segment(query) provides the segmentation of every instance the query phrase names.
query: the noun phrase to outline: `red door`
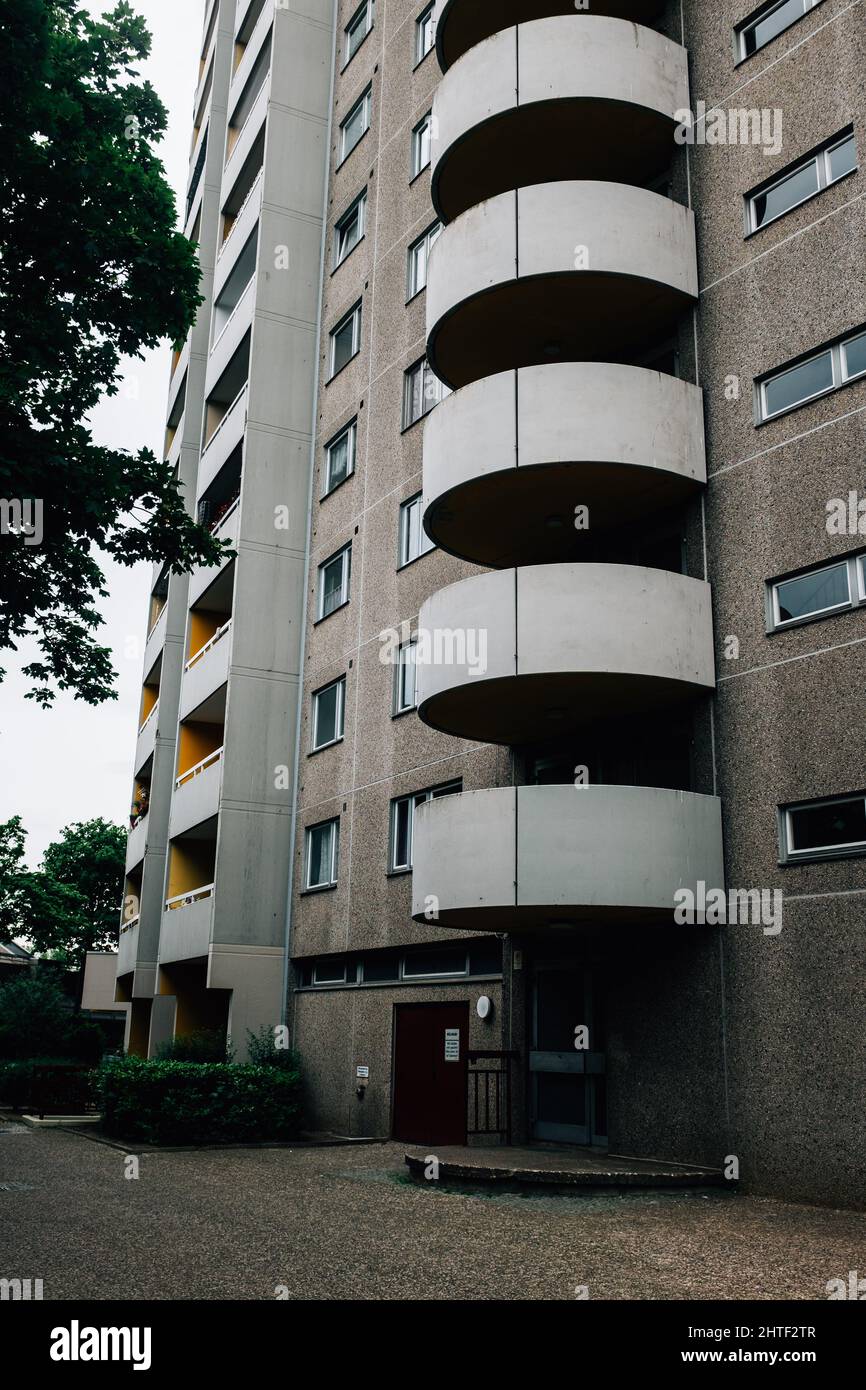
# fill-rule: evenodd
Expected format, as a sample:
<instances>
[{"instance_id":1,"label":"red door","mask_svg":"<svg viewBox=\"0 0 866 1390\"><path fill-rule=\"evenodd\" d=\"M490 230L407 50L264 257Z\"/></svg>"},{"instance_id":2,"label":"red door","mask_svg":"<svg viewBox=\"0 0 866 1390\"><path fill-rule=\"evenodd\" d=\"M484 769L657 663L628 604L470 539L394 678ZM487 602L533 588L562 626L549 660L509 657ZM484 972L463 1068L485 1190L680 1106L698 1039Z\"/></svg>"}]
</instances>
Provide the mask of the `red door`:
<instances>
[{"instance_id":1,"label":"red door","mask_svg":"<svg viewBox=\"0 0 866 1390\"><path fill-rule=\"evenodd\" d=\"M393 1134L396 1139L414 1143L466 1144L466 1050L468 1042L468 1003L395 1005L395 1036Z\"/></svg>"}]
</instances>

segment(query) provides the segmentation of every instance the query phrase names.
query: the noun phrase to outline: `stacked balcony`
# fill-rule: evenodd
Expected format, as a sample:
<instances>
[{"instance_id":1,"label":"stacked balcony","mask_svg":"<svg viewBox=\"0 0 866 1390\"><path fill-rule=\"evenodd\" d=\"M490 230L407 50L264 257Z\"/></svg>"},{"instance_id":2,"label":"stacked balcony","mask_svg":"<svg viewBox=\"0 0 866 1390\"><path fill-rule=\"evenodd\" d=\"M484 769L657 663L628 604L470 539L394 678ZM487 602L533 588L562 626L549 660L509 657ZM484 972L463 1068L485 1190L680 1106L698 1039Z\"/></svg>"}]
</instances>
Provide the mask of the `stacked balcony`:
<instances>
[{"instance_id":1,"label":"stacked balcony","mask_svg":"<svg viewBox=\"0 0 866 1390\"><path fill-rule=\"evenodd\" d=\"M433 198L444 227L430 255L427 290L427 357L453 393L431 413L424 435L424 526L437 545L488 570L438 592L418 616L417 705L424 723L455 736L512 747L516 785L442 798L415 813L414 917L461 930L531 929L585 922L672 922L677 889L724 882L718 798L692 789L692 716L715 688L710 589L704 580L682 572L681 519L706 482L701 391L674 374L673 353L665 350L698 298L695 234L692 212L666 195L677 112L689 105L687 56L682 47L646 26L660 6L615 0L578 13L563 0L507 0L498 7L439 0L436 50L445 75L434 101ZM655 739L656 756L641 756L646 739Z\"/></svg>"}]
</instances>

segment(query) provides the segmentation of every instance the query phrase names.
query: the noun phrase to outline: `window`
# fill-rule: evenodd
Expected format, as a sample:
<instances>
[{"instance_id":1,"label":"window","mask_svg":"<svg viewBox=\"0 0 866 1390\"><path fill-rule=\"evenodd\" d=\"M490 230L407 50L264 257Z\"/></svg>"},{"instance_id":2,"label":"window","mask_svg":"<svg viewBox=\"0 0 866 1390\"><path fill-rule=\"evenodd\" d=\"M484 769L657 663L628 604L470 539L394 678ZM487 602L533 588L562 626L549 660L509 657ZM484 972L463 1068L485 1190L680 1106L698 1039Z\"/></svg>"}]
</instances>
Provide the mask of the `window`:
<instances>
[{"instance_id":1,"label":"window","mask_svg":"<svg viewBox=\"0 0 866 1390\"><path fill-rule=\"evenodd\" d=\"M391 804L391 822L389 866L391 872L408 871L412 866L413 815L415 807L433 799L460 793L462 789L462 781L459 780L396 799Z\"/></svg>"},{"instance_id":2,"label":"window","mask_svg":"<svg viewBox=\"0 0 866 1390\"><path fill-rule=\"evenodd\" d=\"M340 160L345 160L369 128L371 112L371 88L368 87L341 123L340 128Z\"/></svg>"},{"instance_id":3,"label":"window","mask_svg":"<svg viewBox=\"0 0 866 1390\"><path fill-rule=\"evenodd\" d=\"M431 3L416 20L416 66L431 51L435 42L435 27L434 12L435 6Z\"/></svg>"},{"instance_id":4,"label":"window","mask_svg":"<svg viewBox=\"0 0 866 1390\"><path fill-rule=\"evenodd\" d=\"M394 674L394 688L393 711L395 715L414 709L416 705L415 684L417 639L413 639L401 645L398 651Z\"/></svg>"},{"instance_id":5,"label":"window","mask_svg":"<svg viewBox=\"0 0 866 1390\"><path fill-rule=\"evenodd\" d=\"M450 394L450 389L436 377L425 358L418 362L405 373L404 390L403 428L408 428L427 413L446 396Z\"/></svg>"},{"instance_id":6,"label":"window","mask_svg":"<svg viewBox=\"0 0 866 1390\"><path fill-rule=\"evenodd\" d=\"M337 956L309 958L296 964L296 978L299 988L346 986L359 987L413 981L419 979L447 979L456 976L483 977L502 976L502 948L497 940L482 938L478 944L467 947L438 946L400 951L390 949L374 950L352 957Z\"/></svg>"},{"instance_id":7,"label":"window","mask_svg":"<svg viewBox=\"0 0 866 1390\"><path fill-rule=\"evenodd\" d=\"M318 619L326 617L348 601L351 563L351 542L334 556L319 566Z\"/></svg>"},{"instance_id":8,"label":"window","mask_svg":"<svg viewBox=\"0 0 866 1390\"><path fill-rule=\"evenodd\" d=\"M317 985L344 984L347 980L347 969L345 960L340 959L332 960L326 958L315 961L312 972L312 984Z\"/></svg>"},{"instance_id":9,"label":"window","mask_svg":"<svg viewBox=\"0 0 866 1390\"><path fill-rule=\"evenodd\" d=\"M463 975L467 973L468 960L465 948L454 948L442 947L406 955L403 964L403 978L432 977L446 975Z\"/></svg>"},{"instance_id":10,"label":"window","mask_svg":"<svg viewBox=\"0 0 866 1390\"><path fill-rule=\"evenodd\" d=\"M818 352L794 366L784 368L756 381L758 421L767 420L827 393L866 373L866 331L860 331Z\"/></svg>"},{"instance_id":11,"label":"window","mask_svg":"<svg viewBox=\"0 0 866 1390\"><path fill-rule=\"evenodd\" d=\"M857 795L795 804L780 808L780 848L782 861L790 863L802 860L845 857L850 855L866 853L866 795L859 793Z\"/></svg>"},{"instance_id":12,"label":"window","mask_svg":"<svg viewBox=\"0 0 866 1390\"><path fill-rule=\"evenodd\" d=\"M763 5L754 17L736 29L737 51L737 59L744 59L759 50L788 28L817 4L821 0L771 0L771 3Z\"/></svg>"},{"instance_id":13,"label":"window","mask_svg":"<svg viewBox=\"0 0 866 1390\"><path fill-rule=\"evenodd\" d=\"M367 194L365 190L335 224L334 247L334 268L340 265L364 236Z\"/></svg>"},{"instance_id":14,"label":"window","mask_svg":"<svg viewBox=\"0 0 866 1390\"><path fill-rule=\"evenodd\" d=\"M420 172L430 164L431 154L432 114L428 113L412 131L412 178L416 177Z\"/></svg>"},{"instance_id":15,"label":"window","mask_svg":"<svg viewBox=\"0 0 866 1390\"><path fill-rule=\"evenodd\" d=\"M360 300L330 333L330 348L329 379L334 377L358 352L360 347L361 305Z\"/></svg>"},{"instance_id":16,"label":"window","mask_svg":"<svg viewBox=\"0 0 866 1390\"><path fill-rule=\"evenodd\" d=\"M312 747L314 751L321 749L342 739L344 734L344 718L346 678L344 676L313 694L313 722Z\"/></svg>"},{"instance_id":17,"label":"window","mask_svg":"<svg viewBox=\"0 0 866 1390\"><path fill-rule=\"evenodd\" d=\"M410 246L408 254L408 277L407 286L409 300L426 287L429 252L442 230L441 224L436 223L420 238Z\"/></svg>"},{"instance_id":18,"label":"window","mask_svg":"<svg viewBox=\"0 0 866 1390\"><path fill-rule=\"evenodd\" d=\"M356 451L357 423L354 419L326 446L325 477L325 485L323 496L327 495L354 472Z\"/></svg>"},{"instance_id":19,"label":"window","mask_svg":"<svg viewBox=\"0 0 866 1390\"><path fill-rule=\"evenodd\" d=\"M809 569L801 573L772 582L768 589L767 627L772 631L837 612L866 604L866 570L864 566L866 556L862 553Z\"/></svg>"},{"instance_id":20,"label":"window","mask_svg":"<svg viewBox=\"0 0 866 1390\"><path fill-rule=\"evenodd\" d=\"M422 526L422 494L419 493L402 504L400 510L400 528L398 568L403 567L434 548L435 544L427 535Z\"/></svg>"},{"instance_id":21,"label":"window","mask_svg":"<svg viewBox=\"0 0 866 1390\"><path fill-rule=\"evenodd\" d=\"M366 0L354 13L345 29L345 53L344 66L348 64L372 27L374 6L373 0Z\"/></svg>"},{"instance_id":22,"label":"window","mask_svg":"<svg viewBox=\"0 0 866 1390\"><path fill-rule=\"evenodd\" d=\"M856 148L853 134L849 134L822 149L781 176L747 196L747 232L754 232L790 211L857 168Z\"/></svg>"},{"instance_id":23,"label":"window","mask_svg":"<svg viewBox=\"0 0 866 1390\"><path fill-rule=\"evenodd\" d=\"M337 876L339 845L339 819L333 819L307 829L305 839L305 866L304 885L306 890L336 886Z\"/></svg>"}]
</instances>

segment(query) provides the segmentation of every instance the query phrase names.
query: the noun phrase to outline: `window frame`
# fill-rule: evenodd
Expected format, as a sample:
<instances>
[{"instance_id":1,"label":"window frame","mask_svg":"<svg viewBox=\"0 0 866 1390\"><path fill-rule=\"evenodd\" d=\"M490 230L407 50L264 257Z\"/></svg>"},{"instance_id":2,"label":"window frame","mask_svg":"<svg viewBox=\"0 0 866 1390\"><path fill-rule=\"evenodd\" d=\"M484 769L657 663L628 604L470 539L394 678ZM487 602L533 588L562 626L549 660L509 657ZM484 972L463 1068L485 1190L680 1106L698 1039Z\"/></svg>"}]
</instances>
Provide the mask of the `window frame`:
<instances>
[{"instance_id":1,"label":"window frame","mask_svg":"<svg viewBox=\"0 0 866 1390\"><path fill-rule=\"evenodd\" d=\"M365 187L334 222L333 251L333 263L332 272L337 270L348 258L364 238L366 233L366 220L367 188ZM351 246L339 253L340 238L344 225L348 223L357 212L359 231L356 239Z\"/></svg>"},{"instance_id":2,"label":"window frame","mask_svg":"<svg viewBox=\"0 0 866 1390\"><path fill-rule=\"evenodd\" d=\"M413 827L414 811L417 806L444 796L462 794L463 786L463 778L458 778L391 799L389 815L388 876L412 873L414 844ZM409 804L410 813L408 821L407 838L408 860L404 865L396 862L398 808L404 804Z\"/></svg>"},{"instance_id":3,"label":"window frame","mask_svg":"<svg viewBox=\"0 0 866 1390\"><path fill-rule=\"evenodd\" d=\"M330 890L337 886L339 871L339 834L340 816L313 823L305 828L304 870L303 881L304 885L303 892L308 893ZM331 827L330 879L313 885L310 881L312 836L314 832L326 827Z\"/></svg>"},{"instance_id":4,"label":"window frame","mask_svg":"<svg viewBox=\"0 0 866 1390\"><path fill-rule=\"evenodd\" d=\"M411 134L411 172L410 183L419 177L424 171L430 167L432 160L432 108L425 115L413 128ZM423 154L423 139L425 131L429 132L428 149L428 157L424 163L418 162Z\"/></svg>"},{"instance_id":5,"label":"window frame","mask_svg":"<svg viewBox=\"0 0 866 1390\"><path fill-rule=\"evenodd\" d=\"M779 418L866 376L866 367L854 373L849 372L847 365L847 346L866 335L866 326L860 326L838 339L756 378L754 382L755 402L755 424L760 425ZM795 370L829 354L831 360L832 384L771 412L766 410L766 389L768 385Z\"/></svg>"},{"instance_id":6,"label":"window frame","mask_svg":"<svg viewBox=\"0 0 866 1390\"><path fill-rule=\"evenodd\" d=\"M450 388L436 376L425 355L416 361L404 371L404 387L402 421L402 433L412 428L446 398L452 393ZM415 375L421 372L421 398L422 406L427 397L427 375L437 384L438 390L437 398L433 400L415 416L411 416L410 412L413 395L412 386Z\"/></svg>"},{"instance_id":7,"label":"window frame","mask_svg":"<svg viewBox=\"0 0 866 1390\"><path fill-rule=\"evenodd\" d=\"M328 382L334 380L351 362L360 353L361 341L362 299L359 299L352 307L334 326L329 332L328 365L329 370ZM340 366L336 367L336 344L338 335L350 324L352 325L352 352Z\"/></svg>"},{"instance_id":8,"label":"window frame","mask_svg":"<svg viewBox=\"0 0 866 1390\"><path fill-rule=\"evenodd\" d=\"M317 605L317 622L323 621L348 604L350 596L351 572L351 555L352 543L349 541L321 563L318 568ZM340 602L324 613L324 602L325 596L324 579L325 571L339 560L342 565L342 573L340 591L342 596Z\"/></svg>"},{"instance_id":9,"label":"window frame","mask_svg":"<svg viewBox=\"0 0 866 1390\"><path fill-rule=\"evenodd\" d=\"M327 497L350 478L354 474L356 462L357 448L357 416L355 416L338 431L324 446L325 461L324 473L325 477L325 486L320 499ZM347 468L345 474L335 482L333 478L331 463L332 452L346 435L350 441L347 453Z\"/></svg>"},{"instance_id":10,"label":"window frame","mask_svg":"<svg viewBox=\"0 0 866 1390\"><path fill-rule=\"evenodd\" d=\"M413 656L412 663L415 673L413 677L413 698L411 704L401 704L401 693L403 682L403 675L406 665L404 654L411 648L417 647L419 641L415 635L399 645L397 652L397 657L394 668L392 699L392 717L397 717L417 709L417 663Z\"/></svg>"},{"instance_id":11,"label":"window frame","mask_svg":"<svg viewBox=\"0 0 866 1390\"><path fill-rule=\"evenodd\" d=\"M437 219L424 233L409 245L407 253L407 304L427 287L427 281L430 251L443 230L443 224ZM425 248L425 268L423 285L416 283L413 274L416 253L423 247Z\"/></svg>"},{"instance_id":12,"label":"window frame","mask_svg":"<svg viewBox=\"0 0 866 1390\"><path fill-rule=\"evenodd\" d=\"M370 130L372 99L372 83L368 85L340 123L339 128L340 132L339 159L338 167L344 163L358 145L363 137ZM364 113L365 124L354 143L348 149L346 145L346 136L347 128L357 112L362 109Z\"/></svg>"},{"instance_id":13,"label":"window frame","mask_svg":"<svg viewBox=\"0 0 866 1390\"><path fill-rule=\"evenodd\" d=\"M818 196L829 188L858 171L856 141L853 126L820 146L810 154L792 164L771 179L763 182L744 195L745 234L747 238L753 236ZM755 216L755 201L815 164L817 188L762 222L757 223ZM833 177L830 161L832 153L850 141L854 147L855 161L854 168Z\"/></svg>"},{"instance_id":14,"label":"window frame","mask_svg":"<svg viewBox=\"0 0 866 1390\"><path fill-rule=\"evenodd\" d=\"M400 503L398 545L398 562L396 567L398 571L404 569L437 547L424 530L422 522L423 517L419 514L419 541L420 547L418 553L413 555L408 554L409 543L411 536L410 516L412 508L422 504L423 493L419 491Z\"/></svg>"},{"instance_id":15,"label":"window frame","mask_svg":"<svg viewBox=\"0 0 866 1390\"><path fill-rule=\"evenodd\" d=\"M345 734L346 675L345 672L341 677L329 682L312 693L311 738L310 753L313 754L335 745L343 741ZM336 733L333 737L318 743L319 699L335 687L337 691L337 704L335 720Z\"/></svg>"},{"instance_id":16,"label":"window frame","mask_svg":"<svg viewBox=\"0 0 866 1390\"><path fill-rule=\"evenodd\" d=\"M802 6L800 13L794 16L784 28L750 51L746 47L746 35L764 20L788 3L788 0L768 0L750 14L745 19L734 26L734 55L736 66L755 56L770 44L779 38L820 4L822 0L801 0Z\"/></svg>"},{"instance_id":17,"label":"window frame","mask_svg":"<svg viewBox=\"0 0 866 1390\"><path fill-rule=\"evenodd\" d=\"M787 630L866 606L866 573L863 566L866 561L866 551L860 550L848 555L842 555L802 569L768 580L765 586L765 609L766 631L768 635ZM846 601L793 618L785 619L780 618L778 590L779 586L790 581L842 567L847 569L848 597Z\"/></svg>"},{"instance_id":18,"label":"window frame","mask_svg":"<svg viewBox=\"0 0 866 1390\"><path fill-rule=\"evenodd\" d=\"M375 0L361 0L344 28L344 44L343 49L344 57L341 72L345 70L357 53L372 29L374 21ZM366 25L354 48L351 47L351 37L357 28L362 18L366 20Z\"/></svg>"},{"instance_id":19,"label":"window frame","mask_svg":"<svg viewBox=\"0 0 866 1390\"><path fill-rule=\"evenodd\" d=\"M844 845L813 847L799 850L792 848L793 838L791 816L797 811L818 809L822 807L862 801L866 804L866 792L854 792L835 796L811 799L789 803L784 803L777 807L777 820L779 853L778 862L782 865L792 865L866 856L866 840L849 842Z\"/></svg>"},{"instance_id":20,"label":"window frame","mask_svg":"<svg viewBox=\"0 0 866 1390\"><path fill-rule=\"evenodd\" d=\"M414 66L416 69L435 48L436 31L435 16L435 0L427 5L416 18L415 25L415 59ZM428 20L430 24L430 43L427 49L423 47L425 27Z\"/></svg>"}]
</instances>

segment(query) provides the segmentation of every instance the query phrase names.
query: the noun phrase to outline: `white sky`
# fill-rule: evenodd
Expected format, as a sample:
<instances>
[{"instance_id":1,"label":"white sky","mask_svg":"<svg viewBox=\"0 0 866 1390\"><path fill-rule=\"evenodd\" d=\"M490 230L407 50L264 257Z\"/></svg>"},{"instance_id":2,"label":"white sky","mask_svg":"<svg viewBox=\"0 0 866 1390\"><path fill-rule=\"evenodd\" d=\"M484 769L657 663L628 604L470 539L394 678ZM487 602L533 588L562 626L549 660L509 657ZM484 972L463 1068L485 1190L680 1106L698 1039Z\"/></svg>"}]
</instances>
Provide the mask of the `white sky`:
<instances>
[{"instance_id":1,"label":"white sky","mask_svg":"<svg viewBox=\"0 0 866 1390\"><path fill-rule=\"evenodd\" d=\"M100 643L111 648L119 700L92 707L67 695L58 695L52 710L44 711L23 696L31 683L21 678L20 667L35 658L36 648L0 653L0 664L8 673L0 688L0 822L20 813L28 833L27 860L35 868L47 845L66 824L101 816L125 824L129 812L150 566L103 565L110 596L101 606L106 622L96 635ZM204 13L204 0L132 0L132 7L146 18L152 37L152 54L142 69L167 107L168 129L159 152L180 207L185 189L192 122L192 107ZM135 451L145 445L159 454L163 444L170 355L167 344L139 360L126 360L124 382L117 397L104 400L91 417L96 442ZM105 0L88 0L87 9L99 14L114 6Z\"/></svg>"}]
</instances>

